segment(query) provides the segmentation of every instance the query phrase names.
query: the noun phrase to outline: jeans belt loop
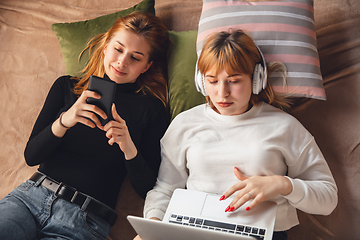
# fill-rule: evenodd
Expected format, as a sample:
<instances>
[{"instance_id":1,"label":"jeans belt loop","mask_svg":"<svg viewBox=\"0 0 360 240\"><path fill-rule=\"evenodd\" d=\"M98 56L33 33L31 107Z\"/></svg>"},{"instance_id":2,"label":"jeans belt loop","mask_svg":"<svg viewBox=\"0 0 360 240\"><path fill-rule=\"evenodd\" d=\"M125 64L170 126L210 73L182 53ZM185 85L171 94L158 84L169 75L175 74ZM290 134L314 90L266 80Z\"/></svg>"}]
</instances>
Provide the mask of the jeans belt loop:
<instances>
[{"instance_id":1,"label":"jeans belt loop","mask_svg":"<svg viewBox=\"0 0 360 240\"><path fill-rule=\"evenodd\" d=\"M58 187L57 188L55 192L54 190L54 195L57 196L58 196L58 195L60 191L64 185L62 182L60 182Z\"/></svg>"},{"instance_id":2,"label":"jeans belt loop","mask_svg":"<svg viewBox=\"0 0 360 240\"><path fill-rule=\"evenodd\" d=\"M76 190L70 201L72 204L74 202L79 192Z\"/></svg>"},{"instance_id":3,"label":"jeans belt loop","mask_svg":"<svg viewBox=\"0 0 360 240\"><path fill-rule=\"evenodd\" d=\"M41 178L33 185L36 187L38 187L40 184L41 186L41 184L44 180L46 177L47 176L42 174Z\"/></svg>"},{"instance_id":4,"label":"jeans belt loop","mask_svg":"<svg viewBox=\"0 0 360 240\"><path fill-rule=\"evenodd\" d=\"M87 208L91 200L87 195L86 199L81 207L81 210L86 211Z\"/></svg>"}]
</instances>

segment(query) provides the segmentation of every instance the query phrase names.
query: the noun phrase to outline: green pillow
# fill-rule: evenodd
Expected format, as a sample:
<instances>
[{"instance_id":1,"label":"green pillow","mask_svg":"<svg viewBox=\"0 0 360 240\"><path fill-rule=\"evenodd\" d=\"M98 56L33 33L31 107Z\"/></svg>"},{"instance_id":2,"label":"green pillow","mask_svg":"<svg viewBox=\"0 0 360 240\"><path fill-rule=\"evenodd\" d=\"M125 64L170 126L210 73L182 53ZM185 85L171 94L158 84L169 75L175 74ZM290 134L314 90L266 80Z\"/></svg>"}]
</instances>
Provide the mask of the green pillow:
<instances>
[{"instance_id":1,"label":"green pillow","mask_svg":"<svg viewBox=\"0 0 360 240\"><path fill-rule=\"evenodd\" d=\"M195 68L197 59L196 48L197 30L192 31L187 31L181 32L169 31L169 36L173 43L168 62L169 84L169 90L170 112L172 120L177 114L183 111L205 102L205 97L196 90L194 82Z\"/></svg>"},{"instance_id":2,"label":"green pillow","mask_svg":"<svg viewBox=\"0 0 360 240\"><path fill-rule=\"evenodd\" d=\"M89 57L85 52L79 63L78 56L85 47L87 43L90 39L98 34L105 32L112 26L118 17L125 16L135 11L140 11L149 12L155 14L154 4L155 6L155 0L144 0L130 8L114 13L89 20L69 23L57 23L52 25L51 27L58 39L65 64L66 74L75 75L84 67Z\"/></svg>"}]
</instances>

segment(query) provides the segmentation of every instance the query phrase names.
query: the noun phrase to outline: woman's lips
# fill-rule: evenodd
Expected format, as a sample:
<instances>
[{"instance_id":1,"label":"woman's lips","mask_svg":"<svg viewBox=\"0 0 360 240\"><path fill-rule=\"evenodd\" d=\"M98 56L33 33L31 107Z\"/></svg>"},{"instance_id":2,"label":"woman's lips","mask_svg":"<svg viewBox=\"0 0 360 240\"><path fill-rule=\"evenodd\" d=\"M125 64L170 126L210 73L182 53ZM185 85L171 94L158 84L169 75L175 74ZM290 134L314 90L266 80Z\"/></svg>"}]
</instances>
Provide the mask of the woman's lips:
<instances>
[{"instance_id":1,"label":"woman's lips","mask_svg":"<svg viewBox=\"0 0 360 240\"><path fill-rule=\"evenodd\" d=\"M230 106L234 103L232 102L217 102L217 105L223 108L225 108Z\"/></svg>"}]
</instances>

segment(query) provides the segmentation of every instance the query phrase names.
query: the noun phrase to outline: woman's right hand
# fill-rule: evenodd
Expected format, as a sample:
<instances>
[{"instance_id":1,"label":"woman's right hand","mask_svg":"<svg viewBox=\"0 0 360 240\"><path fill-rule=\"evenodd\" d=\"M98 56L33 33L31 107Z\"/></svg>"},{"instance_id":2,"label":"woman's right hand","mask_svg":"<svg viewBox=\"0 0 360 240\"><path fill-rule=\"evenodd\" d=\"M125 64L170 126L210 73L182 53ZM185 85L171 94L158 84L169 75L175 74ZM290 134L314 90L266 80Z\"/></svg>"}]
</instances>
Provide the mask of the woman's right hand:
<instances>
[{"instance_id":1,"label":"woman's right hand","mask_svg":"<svg viewBox=\"0 0 360 240\"><path fill-rule=\"evenodd\" d=\"M245 210L248 211L256 207L261 202L270 200L274 198L279 195L285 196L291 193L293 189L291 181L287 178L283 176L278 175L260 176L247 176L241 172L238 168L235 167L234 170L235 175L240 181L231 187L219 200L225 200L236 192L238 192L226 210L231 212L236 210L248 201L252 199L252 201Z\"/></svg>"},{"instance_id":2,"label":"woman's right hand","mask_svg":"<svg viewBox=\"0 0 360 240\"><path fill-rule=\"evenodd\" d=\"M67 129L73 127L76 123L81 123L94 129L96 126L102 130L103 130L103 126L101 125L100 121L95 114L96 113L105 120L108 116L98 107L92 104L87 104L86 99L90 97L98 99L102 97L97 93L89 90L85 90L77 100L71 107L71 108L64 112L61 118L61 124L59 119L57 119L52 126L52 130L55 136L62 137L65 133Z\"/></svg>"}]
</instances>

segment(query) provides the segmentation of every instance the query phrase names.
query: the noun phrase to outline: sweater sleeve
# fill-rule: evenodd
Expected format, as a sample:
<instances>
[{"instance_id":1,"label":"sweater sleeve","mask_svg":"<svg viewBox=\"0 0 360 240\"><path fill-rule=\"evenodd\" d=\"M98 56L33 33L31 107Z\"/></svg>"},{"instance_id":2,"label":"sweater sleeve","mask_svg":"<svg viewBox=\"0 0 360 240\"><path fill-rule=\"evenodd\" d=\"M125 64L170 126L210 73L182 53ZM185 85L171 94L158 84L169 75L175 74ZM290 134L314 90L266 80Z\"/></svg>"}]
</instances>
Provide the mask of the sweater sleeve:
<instances>
[{"instance_id":1,"label":"sweater sleeve","mask_svg":"<svg viewBox=\"0 0 360 240\"><path fill-rule=\"evenodd\" d=\"M301 152L297 160L288 164L288 177L292 183L293 187L293 191L285 197L294 207L310 214L317 214L328 215L334 210L338 202L337 191L337 187L335 181L327 164L319 148L315 142L314 138L311 139Z\"/></svg>"},{"instance_id":2,"label":"sweater sleeve","mask_svg":"<svg viewBox=\"0 0 360 240\"><path fill-rule=\"evenodd\" d=\"M65 93L64 88L66 85L66 80L70 76L64 76L59 78L58 78L52 86L48 94L42 109L36 121L26 146L24 154L26 162L29 166L33 166L38 165L49 159L49 157L57 148L62 141L62 139L55 136L52 132L51 127L52 123L56 120L58 116L60 111L64 106L64 97Z\"/></svg>"},{"instance_id":3,"label":"sweater sleeve","mask_svg":"<svg viewBox=\"0 0 360 240\"><path fill-rule=\"evenodd\" d=\"M158 104L155 104L155 109L151 110L152 116L150 117L150 121L142 135L140 143L138 147L138 154L134 159L126 161L125 162L129 176L131 182L133 187L140 197L145 198L148 191L154 187L157 177L161 160L160 149L160 140L164 134L168 126L169 119L165 109L161 102L157 101Z\"/></svg>"},{"instance_id":4,"label":"sweater sleeve","mask_svg":"<svg viewBox=\"0 0 360 240\"><path fill-rule=\"evenodd\" d=\"M186 167L186 156L185 158L186 151L179 137L183 132L177 118L175 118L161 141L161 151L162 161L160 166L159 175L155 186L147 195L144 208L144 217L147 218L155 217L162 219L165 213L173 192L177 188L185 188L186 182L188 178L188 170Z\"/></svg>"}]
</instances>

